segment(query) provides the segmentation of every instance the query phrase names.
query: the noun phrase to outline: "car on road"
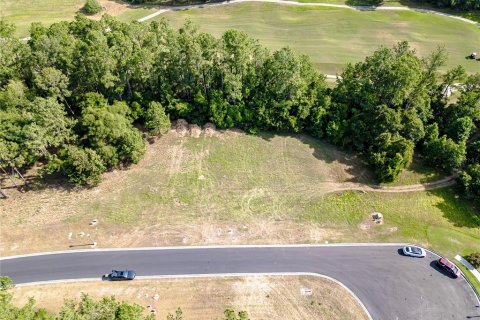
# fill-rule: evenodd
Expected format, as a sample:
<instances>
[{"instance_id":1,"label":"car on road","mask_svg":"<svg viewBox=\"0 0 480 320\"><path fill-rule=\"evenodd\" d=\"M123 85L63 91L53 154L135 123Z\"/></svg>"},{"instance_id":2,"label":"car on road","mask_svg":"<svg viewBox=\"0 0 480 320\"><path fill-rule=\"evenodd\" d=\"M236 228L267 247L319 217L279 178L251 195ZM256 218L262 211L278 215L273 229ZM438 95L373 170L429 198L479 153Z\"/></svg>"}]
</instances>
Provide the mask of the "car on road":
<instances>
[{"instance_id":1,"label":"car on road","mask_svg":"<svg viewBox=\"0 0 480 320\"><path fill-rule=\"evenodd\" d=\"M120 271L116 270L112 270L112 272L108 274L105 274L104 277L105 278L111 281L119 281L132 280L134 279L136 275L135 271L131 270L124 270Z\"/></svg>"},{"instance_id":2,"label":"car on road","mask_svg":"<svg viewBox=\"0 0 480 320\"><path fill-rule=\"evenodd\" d=\"M407 256L418 257L422 258L426 256L426 251L422 248L415 246L406 246L402 248L403 254Z\"/></svg>"},{"instance_id":3,"label":"car on road","mask_svg":"<svg viewBox=\"0 0 480 320\"><path fill-rule=\"evenodd\" d=\"M451 276L455 278L459 277L460 275L460 270L451 262L447 259L442 257L437 262L437 266L439 267L446 272Z\"/></svg>"}]
</instances>

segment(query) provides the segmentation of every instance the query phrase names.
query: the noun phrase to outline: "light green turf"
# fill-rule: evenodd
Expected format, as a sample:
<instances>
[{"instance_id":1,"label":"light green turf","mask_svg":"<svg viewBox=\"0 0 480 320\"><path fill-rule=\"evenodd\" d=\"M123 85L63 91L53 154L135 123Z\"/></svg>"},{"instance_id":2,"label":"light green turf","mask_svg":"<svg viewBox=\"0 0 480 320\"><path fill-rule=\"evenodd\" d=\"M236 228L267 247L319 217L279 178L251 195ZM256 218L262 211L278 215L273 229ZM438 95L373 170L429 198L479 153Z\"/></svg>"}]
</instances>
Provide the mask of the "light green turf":
<instances>
[{"instance_id":1,"label":"light green turf","mask_svg":"<svg viewBox=\"0 0 480 320\"><path fill-rule=\"evenodd\" d=\"M414 158L414 160L410 167L403 171L395 181L390 183L385 183L382 185L389 186L396 186L417 184L433 182L446 177L446 175L426 165L418 158Z\"/></svg>"},{"instance_id":2,"label":"light green turf","mask_svg":"<svg viewBox=\"0 0 480 320\"><path fill-rule=\"evenodd\" d=\"M45 25L49 25L56 22L73 19L75 15L81 8L84 4L86 0L0 0L0 17L17 26L16 35L20 37L24 37L28 36L28 31L32 22L39 22ZM126 22L133 21L148 15L159 9L151 6L130 6L127 10L116 18L121 21Z\"/></svg>"},{"instance_id":3,"label":"light green turf","mask_svg":"<svg viewBox=\"0 0 480 320\"><path fill-rule=\"evenodd\" d=\"M0 14L1 18L15 25L17 29L17 35L21 37L27 36L30 25L33 22L40 22L46 25L65 20L69 20L73 19L76 13L84 4L86 0L0 0Z\"/></svg>"},{"instance_id":4,"label":"light green turf","mask_svg":"<svg viewBox=\"0 0 480 320\"><path fill-rule=\"evenodd\" d=\"M157 9L159 8L144 6L146 7L135 7L131 6L127 11L123 13L118 16L116 16L117 19L123 22L127 22L134 21L149 15L159 10Z\"/></svg>"},{"instance_id":5,"label":"light green turf","mask_svg":"<svg viewBox=\"0 0 480 320\"><path fill-rule=\"evenodd\" d=\"M232 28L243 30L270 48L275 49L288 45L298 52L309 55L323 73L339 73L346 63L359 61L371 53L380 45L390 46L401 40L406 40L423 55L427 54L438 46L445 46L450 55L448 67L460 64L464 65L468 71L473 72L480 70L480 63L464 59L467 54L478 49L480 41L480 31L478 27L454 19L423 13L391 11L362 12L344 9L281 6L273 4L246 3L218 7L184 10L167 13L157 18L165 17L176 26L180 26L188 18L201 26L201 30L219 36L226 30Z\"/></svg>"}]
</instances>

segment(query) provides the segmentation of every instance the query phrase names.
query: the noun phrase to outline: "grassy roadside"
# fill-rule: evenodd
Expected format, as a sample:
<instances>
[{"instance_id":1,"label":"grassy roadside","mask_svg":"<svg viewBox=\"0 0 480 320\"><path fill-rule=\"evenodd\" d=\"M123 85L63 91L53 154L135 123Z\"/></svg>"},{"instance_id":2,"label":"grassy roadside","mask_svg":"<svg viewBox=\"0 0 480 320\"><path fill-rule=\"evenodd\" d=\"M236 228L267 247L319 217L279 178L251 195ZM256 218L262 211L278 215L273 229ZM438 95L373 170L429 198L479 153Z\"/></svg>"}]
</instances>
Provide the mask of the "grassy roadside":
<instances>
[{"instance_id":1,"label":"grassy roadside","mask_svg":"<svg viewBox=\"0 0 480 320\"><path fill-rule=\"evenodd\" d=\"M463 273L470 283L474 288L478 296L480 297L480 283L466 267L462 264L455 260L453 260Z\"/></svg>"},{"instance_id":2,"label":"grassy roadside","mask_svg":"<svg viewBox=\"0 0 480 320\"><path fill-rule=\"evenodd\" d=\"M149 305L157 311L157 319L165 319L168 313L173 313L180 306L185 319L211 320L220 318L226 308L232 307L237 310L246 310L251 319L302 319L306 320L349 319L367 319L365 313L352 296L344 289L334 282L323 278L307 276L278 276L274 277L258 276L251 277L205 278L186 279L138 280L126 283L99 282L44 285L14 288L14 303L21 305L27 302L29 296L35 296L38 305L52 312L57 312L65 299L79 298L81 292L87 293L95 299L99 299L105 295L115 295L117 299L138 304L144 307ZM312 296L303 296L300 291L303 287L312 289Z\"/></svg>"}]
</instances>

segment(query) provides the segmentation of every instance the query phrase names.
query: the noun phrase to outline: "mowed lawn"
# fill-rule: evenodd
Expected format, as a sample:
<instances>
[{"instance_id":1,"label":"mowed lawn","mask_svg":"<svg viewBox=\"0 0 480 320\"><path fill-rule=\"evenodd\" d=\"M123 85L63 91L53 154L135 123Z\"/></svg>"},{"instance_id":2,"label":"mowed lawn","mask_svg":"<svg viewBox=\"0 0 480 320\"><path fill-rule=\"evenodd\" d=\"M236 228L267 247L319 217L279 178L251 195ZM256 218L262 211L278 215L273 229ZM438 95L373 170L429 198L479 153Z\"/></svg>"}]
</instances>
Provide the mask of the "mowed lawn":
<instances>
[{"instance_id":1,"label":"mowed lawn","mask_svg":"<svg viewBox=\"0 0 480 320\"><path fill-rule=\"evenodd\" d=\"M0 0L0 17L8 22L13 23L17 29L17 35L24 37L28 35L28 31L32 22L39 22L48 25L65 20L69 20L73 19L75 15L84 4L85 0Z\"/></svg>"},{"instance_id":2,"label":"mowed lawn","mask_svg":"<svg viewBox=\"0 0 480 320\"><path fill-rule=\"evenodd\" d=\"M432 248L452 257L457 253L465 254L480 250L480 216L451 188L427 192L401 193L365 193L355 192L331 193L336 183L347 182L371 183L371 172L358 159L316 139L301 135L294 136L265 134L254 136L230 131L213 137L181 138L171 133L149 146L144 160L127 170L116 170L104 175L104 181L94 189L74 190L60 186L43 188L22 194L8 189L10 198L2 201L0 209L1 228L0 253L6 255L36 251L59 250L67 249L69 245L77 245L96 241L100 247L181 245L205 244L339 242L413 242ZM382 226L371 223L371 213L381 211L386 219ZM414 183L423 180L422 174L418 172L402 179ZM92 227L88 223L94 218L100 222Z\"/></svg>"},{"instance_id":3,"label":"mowed lawn","mask_svg":"<svg viewBox=\"0 0 480 320\"><path fill-rule=\"evenodd\" d=\"M347 9L304 7L270 4L244 3L217 7L183 10L167 13L157 18L165 17L175 26L180 27L187 18L201 26L200 30L219 36L226 30L232 28L244 31L271 49L277 49L288 45L298 53L309 55L322 72L331 74L340 73L346 63L360 61L381 45L391 46L399 41L406 40L423 56L440 46L444 46L449 53L448 68L462 63L469 72L480 71L480 64L474 61L466 60L465 56L473 51L477 51L480 40L480 29L476 26L450 18L424 13L393 11L355 11Z\"/></svg>"},{"instance_id":4,"label":"mowed lawn","mask_svg":"<svg viewBox=\"0 0 480 320\"><path fill-rule=\"evenodd\" d=\"M72 20L85 3L85 0L0 0L0 18L12 23L16 26L16 35L20 37L27 37L31 23L38 22L47 26L57 22ZM151 6L132 6L120 1L108 0L101 0L101 4L107 9L103 12L116 17L123 22L130 22L155 12L158 8Z\"/></svg>"}]
</instances>

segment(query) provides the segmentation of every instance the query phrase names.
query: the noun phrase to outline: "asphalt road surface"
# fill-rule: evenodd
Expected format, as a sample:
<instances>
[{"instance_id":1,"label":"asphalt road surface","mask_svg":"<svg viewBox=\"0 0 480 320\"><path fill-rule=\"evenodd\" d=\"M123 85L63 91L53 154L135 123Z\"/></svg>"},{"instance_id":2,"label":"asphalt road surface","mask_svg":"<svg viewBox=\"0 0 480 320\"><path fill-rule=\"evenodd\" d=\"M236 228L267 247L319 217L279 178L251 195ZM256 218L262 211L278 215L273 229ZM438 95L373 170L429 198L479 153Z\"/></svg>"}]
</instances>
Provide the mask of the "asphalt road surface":
<instances>
[{"instance_id":1,"label":"asphalt road surface","mask_svg":"<svg viewBox=\"0 0 480 320\"><path fill-rule=\"evenodd\" d=\"M418 320L425 319L461 319L480 318L480 306L475 294L463 278L453 279L435 267L436 254L428 253L425 259L406 257L400 254L396 246L308 246L304 247L253 247L168 249L148 250L102 251L78 252L42 255L0 260L0 274L10 276L16 284L53 280L89 278L97 278L113 269L134 269L139 276L238 273L260 273L305 272L322 274L336 279L353 291L366 307L373 319L385 320L406 319Z\"/></svg>"}]
</instances>

